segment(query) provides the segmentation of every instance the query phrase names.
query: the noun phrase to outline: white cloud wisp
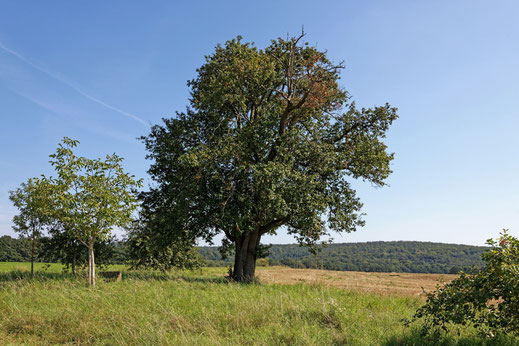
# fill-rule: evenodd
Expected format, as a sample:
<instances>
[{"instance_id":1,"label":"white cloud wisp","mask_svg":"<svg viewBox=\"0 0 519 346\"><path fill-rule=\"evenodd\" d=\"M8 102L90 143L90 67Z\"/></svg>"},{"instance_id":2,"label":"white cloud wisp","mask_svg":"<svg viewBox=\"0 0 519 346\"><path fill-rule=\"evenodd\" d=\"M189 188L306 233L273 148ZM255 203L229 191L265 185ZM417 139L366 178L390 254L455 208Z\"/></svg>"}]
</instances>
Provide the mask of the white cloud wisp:
<instances>
[{"instance_id":1,"label":"white cloud wisp","mask_svg":"<svg viewBox=\"0 0 519 346\"><path fill-rule=\"evenodd\" d=\"M84 97L93 102L103 106L109 109L132 119L144 125L149 126L149 124L144 120L136 115L129 113L109 104L108 104L89 94L84 91L79 87L70 82L65 78L61 75L57 73L44 68L33 62L19 53L11 49L0 42L0 48L14 57L35 69L45 74L67 86L71 88Z\"/></svg>"}]
</instances>

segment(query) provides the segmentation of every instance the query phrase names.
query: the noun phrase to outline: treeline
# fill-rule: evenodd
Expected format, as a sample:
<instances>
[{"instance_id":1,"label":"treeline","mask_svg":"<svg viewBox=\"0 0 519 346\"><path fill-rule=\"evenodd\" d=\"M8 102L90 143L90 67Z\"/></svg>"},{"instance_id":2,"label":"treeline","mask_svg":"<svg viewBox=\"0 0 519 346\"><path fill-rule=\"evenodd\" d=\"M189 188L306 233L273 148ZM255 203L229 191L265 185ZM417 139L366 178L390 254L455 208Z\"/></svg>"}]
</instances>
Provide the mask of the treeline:
<instances>
[{"instance_id":1,"label":"treeline","mask_svg":"<svg viewBox=\"0 0 519 346\"><path fill-rule=\"evenodd\" d=\"M344 271L386 272L429 273L457 273L461 270L468 271L474 267L478 268L483 265L481 257L486 247L426 242L398 241L385 242L378 241L377 242L332 244L321 248L316 257L310 253L307 248L296 245L274 245L270 247L268 257L258 260L258 265L283 265L295 268L313 268ZM206 265L223 266L232 265L231 260L221 260L218 249L213 247L200 247L199 252L206 261Z\"/></svg>"},{"instance_id":2,"label":"treeline","mask_svg":"<svg viewBox=\"0 0 519 346\"><path fill-rule=\"evenodd\" d=\"M257 260L259 266L283 265L295 268L313 268L344 271L386 272L433 273L456 273L462 270L466 271L474 267L481 267L483 263L480 257L486 248L475 246L422 242L403 241L385 242L377 242L332 244L321 248L316 257L305 248L295 245L272 245L268 251L268 257ZM23 238L16 239L4 235L0 240L0 261L17 262L30 261L31 245L29 239ZM129 258L127 244L120 241L109 241L104 245L104 250L100 252L100 261L107 264L122 264L127 263ZM231 259L222 260L218 247L198 247L198 253L206 266L228 266L232 264ZM37 244L37 260L43 262L57 262L51 254L45 254L45 237ZM79 257L86 263L86 255Z\"/></svg>"},{"instance_id":3,"label":"treeline","mask_svg":"<svg viewBox=\"0 0 519 346\"><path fill-rule=\"evenodd\" d=\"M0 262L29 262L31 258L32 243L30 238L25 237L15 238L6 235L0 237ZM118 241L113 238L110 238L105 241L96 243L97 257L98 264L126 264L129 256L126 242ZM60 247L61 244L55 244L57 240L47 237L40 237L35 243L35 261L50 263L63 262L63 246ZM81 246L77 246L74 257L76 258L78 267L87 265L88 259L87 249Z\"/></svg>"},{"instance_id":4,"label":"treeline","mask_svg":"<svg viewBox=\"0 0 519 346\"><path fill-rule=\"evenodd\" d=\"M1 237L0 238L0 262L23 262L30 261L31 255L31 243L29 239L24 238L16 239L6 235Z\"/></svg>"}]
</instances>

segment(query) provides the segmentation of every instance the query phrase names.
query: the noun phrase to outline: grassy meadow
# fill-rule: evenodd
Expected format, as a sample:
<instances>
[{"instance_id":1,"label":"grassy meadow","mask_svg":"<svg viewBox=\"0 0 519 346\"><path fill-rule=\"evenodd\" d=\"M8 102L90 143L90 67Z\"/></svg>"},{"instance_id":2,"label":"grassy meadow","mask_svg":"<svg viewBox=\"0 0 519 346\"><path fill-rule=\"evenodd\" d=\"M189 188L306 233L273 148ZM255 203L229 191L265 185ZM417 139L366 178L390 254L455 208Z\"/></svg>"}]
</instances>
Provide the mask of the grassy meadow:
<instances>
[{"instance_id":1,"label":"grassy meadow","mask_svg":"<svg viewBox=\"0 0 519 346\"><path fill-rule=\"evenodd\" d=\"M503 337L491 340L481 338L470 328L434 339L420 337L418 327L404 327L400 319L410 317L423 300L421 296L405 291L396 292L364 289L362 285L341 286L340 281L362 281L372 274L334 277L329 274L300 271L301 281L289 279L298 273L287 273L285 268L259 268L258 273L263 284L241 285L227 282L224 277L226 268L206 268L196 271L181 271L169 273L124 270L123 266L114 266L106 270L123 270L123 280L118 282L108 281L99 278L95 290L86 286L85 279L62 273L60 265L37 264L35 278L31 279L27 271L31 266L26 263L0 263L0 344L125 344L167 345L174 344L227 345L244 344L276 345L280 344L311 345L348 344L359 345L404 345L435 344L454 345L519 344L519 340ZM401 283L396 277L384 284L389 287L405 286L412 280L407 275ZM425 279L416 273L418 282ZM376 278L376 282L383 282L382 278Z\"/></svg>"}]
</instances>

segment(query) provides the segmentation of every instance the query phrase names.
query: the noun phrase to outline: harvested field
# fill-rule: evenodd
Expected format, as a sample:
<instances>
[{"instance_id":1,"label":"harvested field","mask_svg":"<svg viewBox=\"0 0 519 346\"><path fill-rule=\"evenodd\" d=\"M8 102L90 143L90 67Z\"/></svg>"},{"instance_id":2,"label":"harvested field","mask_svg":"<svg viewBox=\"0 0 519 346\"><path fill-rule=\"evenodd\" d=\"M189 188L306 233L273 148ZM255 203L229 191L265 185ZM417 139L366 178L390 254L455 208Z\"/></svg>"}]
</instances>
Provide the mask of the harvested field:
<instances>
[{"instance_id":1,"label":"harvested field","mask_svg":"<svg viewBox=\"0 0 519 346\"><path fill-rule=\"evenodd\" d=\"M453 280L458 275L434 274L406 273L345 272L343 271L335 271L312 269L297 269L282 267L271 267L263 268L261 267L257 269L257 275L262 283L271 284L293 284L304 283L318 285L323 285L332 287L380 294L385 295L408 296L419 296L424 295L423 290L430 291L435 289L437 285Z\"/></svg>"}]
</instances>

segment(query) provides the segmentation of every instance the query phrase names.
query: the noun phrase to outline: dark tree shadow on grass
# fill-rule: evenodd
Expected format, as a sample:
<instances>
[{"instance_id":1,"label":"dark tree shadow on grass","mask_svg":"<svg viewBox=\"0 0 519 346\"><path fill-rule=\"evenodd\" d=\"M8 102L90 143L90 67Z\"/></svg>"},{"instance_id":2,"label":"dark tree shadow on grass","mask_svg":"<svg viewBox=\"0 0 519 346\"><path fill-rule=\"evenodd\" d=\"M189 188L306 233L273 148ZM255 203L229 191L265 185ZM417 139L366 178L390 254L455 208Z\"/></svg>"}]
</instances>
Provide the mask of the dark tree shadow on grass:
<instances>
[{"instance_id":1,"label":"dark tree shadow on grass","mask_svg":"<svg viewBox=\"0 0 519 346\"><path fill-rule=\"evenodd\" d=\"M506 346L519 345L519 338L505 335L500 335L493 338L486 338L482 336L466 336L456 337L453 335L443 333L439 335L434 335L424 336L419 329L413 329L408 332L401 335L396 335L391 337L382 344L385 346L399 346L422 345L449 346L453 345L460 346L471 346L475 345L488 346Z\"/></svg>"},{"instance_id":2,"label":"dark tree shadow on grass","mask_svg":"<svg viewBox=\"0 0 519 346\"><path fill-rule=\"evenodd\" d=\"M191 277L187 276L185 277L181 277L181 280L188 282L199 283L210 283L225 284L229 284L231 281L224 277Z\"/></svg>"},{"instance_id":3,"label":"dark tree shadow on grass","mask_svg":"<svg viewBox=\"0 0 519 346\"><path fill-rule=\"evenodd\" d=\"M12 282L19 281L38 281L59 280L63 280L67 279L74 280L83 276L78 275L74 275L70 273L51 273L43 271L36 271L32 277L31 273L27 271L17 270L5 272L0 272L0 283Z\"/></svg>"},{"instance_id":4,"label":"dark tree shadow on grass","mask_svg":"<svg viewBox=\"0 0 519 346\"><path fill-rule=\"evenodd\" d=\"M122 271L122 281L134 280L151 281L181 281L195 283L206 283L227 284L228 280L222 276L201 276L179 272L175 272L167 273L151 271L133 271ZM32 277L30 272L22 270L13 270L6 272L0 272L0 284L4 283L13 282L49 281L53 280L57 281L70 280L81 280L85 279L85 273L72 274L65 272L54 272L36 271ZM110 281L114 281L112 278L104 278L101 270L96 274L97 280Z\"/></svg>"},{"instance_id":5,"label":"dark tree shadow on grass","mask_svg":"<svg viewBox=\"0 0 519 346\"><path fill-rule=\"evenodd\" d=\"M187 274L182 272L169 272L147 271L135 271L131 270L129 271L123 271L122 276L122 281L129 280L157 281L183 281L187 282L208 283L219 283L223 284L228 282L225 277L213 276L200 276L191 274Z\"/></svg>"}]
</instances>

